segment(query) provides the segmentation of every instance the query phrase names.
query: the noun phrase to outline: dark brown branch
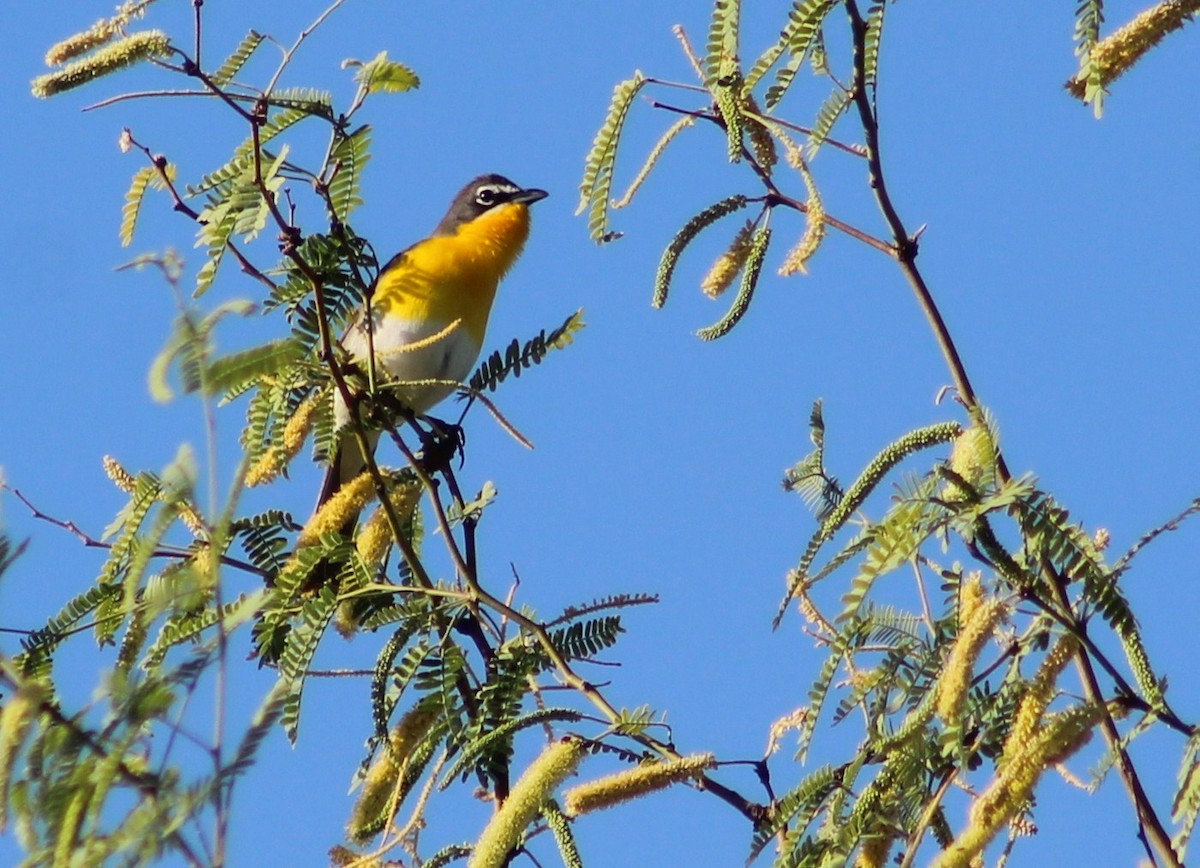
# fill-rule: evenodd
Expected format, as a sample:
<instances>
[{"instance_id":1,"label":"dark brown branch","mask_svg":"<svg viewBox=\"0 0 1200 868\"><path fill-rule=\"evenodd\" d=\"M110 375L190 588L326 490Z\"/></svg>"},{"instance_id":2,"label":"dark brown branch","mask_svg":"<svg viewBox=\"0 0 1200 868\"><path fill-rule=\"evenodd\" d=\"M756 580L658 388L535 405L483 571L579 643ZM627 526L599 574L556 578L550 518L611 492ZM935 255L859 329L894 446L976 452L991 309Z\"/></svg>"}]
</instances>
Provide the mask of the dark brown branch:
<instances>
[{"instance_id":1,"label":"dark brown branch","mask_svg":"<svg viewBox=\"0 0 1200 868\"><path fill-rule=\"evenodd\" d=\"M867 25L854 0L845 0L853 38L854 78L852 91L868 150L869 179L879 208L896 244L898 264L914 292L933 330L961 400L973 415L979 412L980 405L964 366L942 317L923 278L915 264L918 251L916 240L908 234L893 204L885 182L880 151L878 119L867 85L865 68ZM1120 734L1111 715L1106 711L1099 723L1136 812L1140 829L1146 843L1166 865L1177 866L1181 864L1171 844L1170 838L1146 795L1134 766L1122 744ZM1064 578L1048 561L1042 560L1041 571L1053 590L1056 606L1074 622L1076 635L1082 634L1082 626L1074 615ZM1102 707L1106 704L1088 653L1081 651L1075 659L1088 701ZM1011 476L1003 457L997 454L998 475L1002 483L1010 481Z\"/></svg>"}]
</instances>

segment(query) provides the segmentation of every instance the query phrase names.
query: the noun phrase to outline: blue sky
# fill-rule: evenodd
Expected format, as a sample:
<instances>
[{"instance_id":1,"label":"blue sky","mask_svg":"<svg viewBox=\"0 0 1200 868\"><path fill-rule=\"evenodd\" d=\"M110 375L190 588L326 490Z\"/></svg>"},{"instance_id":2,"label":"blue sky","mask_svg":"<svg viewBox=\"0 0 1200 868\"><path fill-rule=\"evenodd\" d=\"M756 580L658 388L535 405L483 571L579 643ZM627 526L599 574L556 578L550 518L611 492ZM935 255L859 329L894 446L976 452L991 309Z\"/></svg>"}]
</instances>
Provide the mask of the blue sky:
<instances>
[{"instance_id":1,"label":"blue sky","mask_svg":"<svg viewBox=\"0 0 1200 868\"><path fill-rule=\"evenodd\" d=\"M669 29L679 22L702 44L709 4L668 0L598 4L375 2L349 2L304 48L286 83L331 88L344 104L354 90L339 61L387 51L422 75L422 89L367 105L376 146L356 227L384 253L400 249L432 228L452 193L473 175L493 170L552 194L535 208L533 238L498 299L488 345L530 335L584 306L588 325L572 347L497 395L504 412L537 446L528 452L477 413L470 422L465 486L494 481L501 495L481 529L482 565L494 587L520 573L522 601L541 612L627 590L660 593L661 605L628 613L618 668L598 671L614 704L666 710L679 749L741 759L761 756L770 722L801 704L821 658L794 615L772 634L769 620L814 524L801 502L778 487L782 471L806 452L810 403L824 398L830 468L847 478L899 433L954 414L933 399L949 378L907 286L887 258L833 235L800 279L773 276L787 243L777 244L750 313L728 338L706 345L692 334L724 312L693 288L720 244L716 236L686 256L666 309L650 310L652 273L666 240L698 208L753 184L723 162L724 140L716 130L694 130L615 224L626 238L600 250L573 213L581 164L615 83L635 70L683 81L690 75ZM933 0L890 9L879 98L886 168L897 207L911 228L925 223L920 262L984 402L997 414L1012 469L1034 471L1087 528L1108 527L1117 552L1200 494L1195 397L1200 391L1195 228L1200 217L1200 122L1191 85L1200 78L1196 31L1177 34L1117 85L1100 122L1061 90L1072 70L1072 3L995 4ZM1 464L5 477L44 510L98 534L124 501L100 471L104 453L133 468L162 468L182 442L203 443L198 405L155 405L145 388L146 369L168 335L175 302L154 275L113 272L134 254L174 246L197 268L191 225L152 198L131 251L116 242L122 197L139 159L116 148L122 126L193 177L216 166L243 132L219 107L140 101L82 114L80 108L117 90L164 83L152 74L132 73L45 103L27 95L49 44L109 13L108 3L57 2L54 14L9 4L0 11L0 69L9 133L0 142L7 183L0 217L7 271L0 307ZM349 809L344 793L370 727L365 682L313 684L297 749L276 738L238 795L231 864L321 864ZM743 820L715 799L682 788L643 805L586 819L577 829L584 855L598 865L742 864L750 832ZM1200 715L1187 632L1198 601L1191 526L1147 552L1126 581L1157 667L1171 674L1171 695L1185 720ZM1038 864L1054 853L1101 864L1132 864L1140 854L1131 813L1115 781L1090 798L1051 778L1040 791L1042 835L1018 851L1016 864ZM31 549L0 587L3 626L34 626L95 577L103 558L3 498L3 524ZM288 42L322 7L320 3L206 5L210 57L223 56L251 26ZM861 163L827 148L812 166L831 214L883 235ZM1161 812L1168 813L1181 739L1149 738L1134 749ZM262 499L307 515L318 483L317 469L300 470ZM644 105L635 108L623 178L669 121ZM775 37L787 4L748 4L745 28L756 47ZM428 832L431 841L470 839L487 811L476 804ZM256 318L221 333L229 349L273 337L278 321ZM161 2L149 20L178 36L187 35L191 4ZM322 664L370 666L375 644L335 642ZM800 82L781 116L808 124L823 93ZM220 417L226 475L244 412L236 405ZM841 757L850 733L821 731L813 759ZM230 270L205 303L258 292ZM1109 21L1124 22L1141 4L1110 2ZM750 793L752 775L732 769L721 778ZM777 218L781 242L802 225ZM11 839L0 839L0 863L14 859ZM246 674L247 695L267 679Z\"/></svg>"}]
</instances>

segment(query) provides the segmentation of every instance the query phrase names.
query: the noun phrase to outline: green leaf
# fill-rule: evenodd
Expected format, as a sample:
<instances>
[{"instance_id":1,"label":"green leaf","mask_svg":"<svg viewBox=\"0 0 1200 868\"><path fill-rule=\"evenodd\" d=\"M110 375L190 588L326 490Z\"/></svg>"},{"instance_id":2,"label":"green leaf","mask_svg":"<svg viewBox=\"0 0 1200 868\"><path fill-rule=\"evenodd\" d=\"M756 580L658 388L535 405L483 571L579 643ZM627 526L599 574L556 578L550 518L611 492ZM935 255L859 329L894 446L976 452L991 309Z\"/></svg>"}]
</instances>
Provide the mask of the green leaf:
<instances>
[{"instance_id":1,"label":"green leaf","mask_svg":"<svg viewBox=\"0 0 1200 868\"><path fill-rule=\"evenodd\" d=\"M839 0L805 0L794 3L784 33L788 35L787 50L789 58L786 64L777 71L774 82L767 92L764 103L768 110L772 109L782 100L808 53L817 47L821 38L821 28L830 11L838 4Z\"/></svg>"},{"instance_id":2,"label":"green leaf","mask_svg":"<svg viewBox=\"0 0 1200 868\"><path fill-rule=\"evenodd\" d=\"M497 350L486 356L470 379L469 385L475 392L494 391L510 374L519 378L523 370L540 364L550 350L564 348L572 343L575 335L585 327L582 308L566 318L562 324L547 333L544 329L523 344L515 337L508 345L503 355Z\"/></svg>"},{"instance_id":3,"label":"green leaf","mask_svg":"<svg viewBox=\"0 0 1200 868\"><path fill-rule=\"evenodd\" d=\"M219 395L239 388L264 376L278 374L281 370L297 363L307 355L307 350L296 339L279 339L245 351L228 355L214 360L209 369L205 385L208 395Z\"/></svg>"},{"instance_id":4,"label":"green leaf","mask_svg":"<svg viewBox=\"0 0 1200 868\"><path fill-rule=\"evenodd\" d=\"M1186 858L1186 849L1194 832L1198 815L1200 815L1200 733L1195 732L1189 737L1177 776L1178 788L1172 803L1172 820L1179 828L1171 843L1181 861Z\"/></svg>"},{"instance_id":5,"label":"green leaf","mask_svg":"<svg viewBox=\"0 0 1200 868\"><path fill-rule=\"evenodd\" d=\"M227 85L241 70L253 54L263 42L265 36L251 29L235 50L211 76L212 81L219 86Z\"/></svg>"},{"instance_id":6,"label":"green leaf","mask_svg":"<svg viewBox=\"0 0 1200 868\"><path fill-rule=\"evenodd\" d=\"M580 186L580 199L576 214L589 210L589 237L601 244L616 237L608 228L608 215L618 142L634 98L647 81L639 70L635 72L632 78L620 83L615 87L606 118L596 135L591 149L585 161L584 173Z\"/></svg>"},{"instance_id":7,"label":"green leaf","mask_svg":"<svg viewBox=\"0 0 1200 868\"><path fill-rule=\"evenodd\" d=\"M882 2L876 2L868 10L866 18L866 32L864 36L864 54L862 66L863 82L870 92L872 100L874 102L878 67L879 54L886 4Z\"/></svg>"},{"instance_id":8,"label":"green leaf","mask_svg":"<svg viewBox=\"0 0 1200 868\"><path fill-rule=\"evenodd\" d=\"M280 721L291 743L295 744L298 734L300 704L309 669L317 648L336 608L337 597L333 588L326 586L321 589L319 595L306 601L302 608L301 622L293 625L287 636L279 662L280 682L285 692Z\"/></svg>"},{"instance_id":9,"label":"green leaf","mask_svg":"<svg viewBox=\"0 0 1200 868\"><path fill-rule=\"evenodd\" d=\"M778 61L792 41L794 30L798 25L796 21L789 16L788 22L785 26L776 42L763 51L745 75L745 88L747 93L753 90L761 79Z\"/></svg>"},{"instance_id":10,"label":"green leaf","mask_svg":"<svg viewBox=\"0 0 1200 868\"><path fill-rule=\"evenodd\" d=\"M247 730L243 736L233 757L221 770L219 776L222 783L228 785L233 779L242 775L252 766L262 742L282 714L287 695L287 691L282 683L277 682L256 711Z\"/></svg>"},{"instance_id":11,"label":"green leaf","mask_svg":"<svg viewBox=\"0 0 1200 868\"><path fill-rule=\"evenodd\" d=\"M243 594L225 604L219 612L212 606L195 611L181 611L166 620L154 641L144 654L141 666L149 672L162 663L171 649L184 644L198 641L205 631L220 623L227 633L260 610L265 600L266 590L260 589L248 594Z\"/></svg>"},{"instance_id":12,"label":"green leaf","mask_svg":"<svg viewBox=\"0 0 1200 868\"><path fill-rule=\"evenodd\" d=\"M773 621L776 628L782 619L797 587L809 580L808 571L823 544L836 534L894 467L903 460L919 451L944 443L951 442L962 431L958 422L947 422L928 426L911 431L887 446L871 461L814 533L798 566L790 575L789 586Z\"/></svg>"},{"instance_id":13,"label":"green leaf","mask_svg":"<svg viewBox=\"0 0 1200 868\"><path fill-rule=\"evenodd\" d=\"M841 786L842 770L829 765L824 765L814 770L799 784L776 802L764 821L756 825L747 864L757 858L767 846L777 841L777 837L780 832L791 827L793 833L803 833L813 822L831 794Z\"/></svg>"},{"instance_id":14,"label":"green leaf","mask_svg":"<svg viewBox=\"0 0 1200 868\"><path fill-rule=\"evenodd\" d=\"M439 787L443 791L472 764L482 755L500 745L506 744L514 734L524 729L556 722L577 722L583 718L582 714L570 709L549 707L540 708L526 714L515 717L500 724L493 729L467 743L455 761L443 774Z\"/></svg>"},{"instance_id":15,"label":"green leaf","mask_svg":"<svg viewBox=\"0 0 1200 868\"><path fill-rule=\"evenodd\" d=\"M420 81L416 73L405 65L388 59L386 51L382 51L374 58L366 63L356 60L347 60L343 62L343 68L356 67L355 81L364 92L368 94L380 92L397 93L405 92L419 87Z\"/></svg>"},{"instance_id":16,"label":"green leaf","mask_svg":"<svg viewBox=\"0 0 1200 868\"><path fill-rule=\"evenodd\" d=\"M151 166L140 167L134 174L130 186L125 196L125 204L122 211L122 219L119 232L122 247L129 247L132 241L143 198L151 180L157 173L157 169Z\"/></svg>"},{"instance_id":17,"label":"green leaf","mask_svg":"<svg viewBox=\"0 0 1200 868\"><path fill-rule=\"evenodd\" d=\"M852 103L852 95L836 85L833 90L819 108L812 130L809 134L806 143L806 155L809 160L813 159L831 133L835 125Z\"/></svg>"},{"instance_id":18,"label":"green leaf","mask_svg":"<svg viewBox=\"0 0 1200 868\"><path fill-rule=\"evenodd\" d=\"M739 32L741 5L740 0L715 0L706 48L707 52L703 65L706 73L706 84L711 85L718 82L720 78L730 75L738 70Z\"/></svg>"},{"instance_id":19,"label":"green leaf","mask_svg":"<svg viewBox=\"0 0 1200 868\"><path fill-rule=\"evenodd\" d=\"M354 209L363 203L361 192L362 171L370 160L371 128L365 124L348 135L339 135L331 151L328 164L331 175L328 185L330 204L333 210L333 215L338 221L345 222Z\"/></svg>"}]
</instances>

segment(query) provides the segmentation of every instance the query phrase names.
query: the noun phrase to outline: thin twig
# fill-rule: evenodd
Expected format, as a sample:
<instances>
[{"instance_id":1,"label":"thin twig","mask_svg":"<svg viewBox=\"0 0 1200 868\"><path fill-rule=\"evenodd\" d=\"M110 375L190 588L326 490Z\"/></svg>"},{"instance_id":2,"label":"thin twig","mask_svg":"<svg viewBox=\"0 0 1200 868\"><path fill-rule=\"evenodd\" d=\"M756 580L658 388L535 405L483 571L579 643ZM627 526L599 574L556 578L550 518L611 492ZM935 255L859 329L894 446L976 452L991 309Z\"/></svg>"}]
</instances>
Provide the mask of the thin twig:
<instances>
[{"instance_id":1,"label":"thin twig","mask_svg":"<svg viewBox=\"0 0 1200 868\"><path fill-rule=\"evenodd\" d=\"M334 2L321 13L317 17L312 23L299 34L292 46L285 51L280 64L265 90L266 95L273 93L281 77L297 51L306 39L338 8L344 4L345 0L334 0Z\"/></svg>"},{"instance_id":2,"label":"thin twig","mask_svg":"<svg viewBox=\"0 0 1200 868\"><path fill-rule=\"evenodd\" d=\"M771 177L748 150L744 149L743 156L769 191L775 204L783 205L806 214L808 209L805 203L783 193ZM827 213L822 219L831 227L879 251L894 257L898 254L894 246L863 231ZM709 121L723 128L723 121L720 116L710 111L692 110L651 100L652 107L674 113L686 115Z\"/></svg>"},{"instance_id":3,"label":"thin twig","mask_svg":"<svg viewBox=\"0 0 1200 868\"><path fill-rule=\"evenodd\" d=\"M42 512L19 490L11 487L5 483L0 483L0 490L8 491L28 509L32 518L49 523L72 534L87 547L111 550L114 545L86 534L75 522L60 519ZM150 555L153 558L164 558L178 560L187 560L195 557L197 553L194 549L188 549L172 546L156 548ZM263 578L268 578L268 572L249 563L223 554L219 560L223 564Z\"/></svg>"}]
</instances>

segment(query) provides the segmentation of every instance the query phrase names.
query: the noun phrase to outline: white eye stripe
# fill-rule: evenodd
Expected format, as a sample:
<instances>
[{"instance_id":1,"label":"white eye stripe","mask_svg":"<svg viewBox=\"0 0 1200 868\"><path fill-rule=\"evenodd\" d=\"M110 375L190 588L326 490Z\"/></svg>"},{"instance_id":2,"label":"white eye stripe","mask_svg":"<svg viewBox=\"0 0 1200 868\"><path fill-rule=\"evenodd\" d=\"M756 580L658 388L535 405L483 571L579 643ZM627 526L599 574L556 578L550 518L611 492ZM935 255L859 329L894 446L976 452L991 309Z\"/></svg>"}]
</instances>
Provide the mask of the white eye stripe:
<instances>
[{"instance_id":1,"label":"white eye stripe","mask_svg":"<svg viewBox=\"0 0 1200 868\"><path fill-rule=\"evenodd\" d=\"M481 186L476 190L475 199L478 204L486 206L490 206L501 200L505 197L519 192L519 188L514 186L489 184Z\"/></svg>"}]
</instances>

